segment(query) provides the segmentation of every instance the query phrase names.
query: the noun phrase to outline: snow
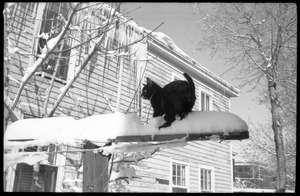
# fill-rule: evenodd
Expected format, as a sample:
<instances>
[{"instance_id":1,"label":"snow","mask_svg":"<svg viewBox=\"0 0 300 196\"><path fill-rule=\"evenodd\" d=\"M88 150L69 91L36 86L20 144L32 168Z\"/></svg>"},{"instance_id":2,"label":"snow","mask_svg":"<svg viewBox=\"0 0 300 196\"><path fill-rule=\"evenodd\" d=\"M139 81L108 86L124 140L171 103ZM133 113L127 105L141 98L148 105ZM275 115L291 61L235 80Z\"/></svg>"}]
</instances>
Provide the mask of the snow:
<instances>
[{"instance_id":1,"label":"snow","mask_svg":"<svg viewBox=\"0 0 300 196\"><path fill-rule=\"evenodd\" d=\"M110 181L114 181L115 180L127 178L131 180L135 179L133 178L138 178L138 177L135 171L136 171L134 167L133 167L128 164L124 163L119 163L121 164L115 164L112 169L112 172L110 177Z\"/></svg>"},{"instance_id":2,"label":"snow","mask_svg":"<svg viewBox=\"0 0 300 196\"><path fill-rule=\"evenodd\" d=\"M124 143L120 143L120 142L116 144L114 143L113 142L111 146L108 146L102 147L97 150L101 151L104 155L110 154L114 152L117 153L124 152L128 153L129 152L141 152L146 156L148 156L150 151L157 149L157 148L162 149L177 147L182 147L186 145L187 145L186 139L185 137L181 139L175 139L170 141L158 142L152 143L154 142L142 142L135 144Z\"/></svg>"},{"instance_id":3,"label":"snow","mask_svg":"<svg viewBox=\"0 0 300 196\"><path fill-rule=\"evenodd\" d=\"M195 61L190 57L178 47L175 43L170 37L165 34L161 32L152 32L152 34L150 30L149 30L143 27L138 26L135 21L131 21L127 23L127 24L135 29L140 32L144 32L148 34L151 33L152 36L156 39L163 43L165 45L172 50L175 51L184 57L192 61Z\"/></svg>"},{"instance_id":4,"label":"snow","mask_svg":"<svg viewBox=\"0 0 300 196\"><path fill-rule=\"evenodd\" d=\"M246 122L236 115L228 112L212 111L201 111L197 112L191 112L185 119L176 121L169 127L164 128L160 130L156 129L166 121L161 117L152 118L149 123L145 130L149 133L153 130L155 135L170 134L180 134L184 133L188 134L197 133L218 133L222 132L227 135L230 132L234 132L247 131L248 129Z\"/></svg>"},{"instance_id":5,"label":"snow","mask_svg":"<svg viewBox=\"0 0 300 196\"><path fill-rule=\"evenodd\" d=\"M4 155L4 166L7 167L11 166L17 163L28 163L26 164L32 165L36 164L36 163L41 161L46 160L48 159L48 155L43 152L19 152L21 153L5 154Z\"/></svg>"},{"instance_id":6,"label":"snow","mask_svg":"<svg viewBox=\"0 0 300 196\"><path fill-rule=\"evenodd\" d=\"M201 111L192 112L184 119L175 121L170 127L159 129L157 128L164 123L163 117L152 118L147 125L143 125L140 119L134 114L124 114L119 112L107 114L96 115L78 120L76 120L71 117L57 117L38 119L26 119L17 121L8 126L4 136L4 142L5 148L18 148L36 145L47 145L51 143L58 144L76 145L79 140L85 140L106 142L110 139L114 139L119 136L134 136L149 135L153 136L158 135L187 134L212 133L223 133L226 135L231 132L247 131L248 129L247 123L239 117L229 112ZM19 142L7 141L10 140L31 140L33 141Z\"/></svg>"},{"instance_id":7,"label":"snow","mask_svg":"<svg viewBox=\"0 0 300 196\"><path fill-rule=\"evenodd\" d=\"M126 166L120 169L120 170L116 172L117 171L112 171L110 181L115 180L122 178L129 178L131 180L138 177L135 172L135 169L133 167L129 166Z\"/></svg>"},{"instance_id":8,"label":"snow","mask_svg":"<svg viewBox=\"0 0 300 196\"><path fill-rule=\"evenodd\" d=\"M120 42L120 45L125 45L133 42L141 38L140 33L144 34L145 37L145 33L147 34L151 33L152 37L153 37L158 40L165 45L170 49L177 52L178 53L189 60L195 62L195 61L179 48L171 38L165 34L161 32L151 32L151 30L149 30L143 27L138 26L136 22L132 20L128 21L124 16L117 12L114 14L123 22L127 21L124 25L120 25L118 31L118 38ZM103 4L98 6L98 10L102 8L107 10L111 15L114 11L114 8L112 8L108 5L107 4ZM116 29L114 28L108 32L108 36L106 37L114 37ZM131 32L128 32L126 26L130 26L129 31ZM100 12L100 14L104 14L102 13Z\"/></svg>"}]
</instances>

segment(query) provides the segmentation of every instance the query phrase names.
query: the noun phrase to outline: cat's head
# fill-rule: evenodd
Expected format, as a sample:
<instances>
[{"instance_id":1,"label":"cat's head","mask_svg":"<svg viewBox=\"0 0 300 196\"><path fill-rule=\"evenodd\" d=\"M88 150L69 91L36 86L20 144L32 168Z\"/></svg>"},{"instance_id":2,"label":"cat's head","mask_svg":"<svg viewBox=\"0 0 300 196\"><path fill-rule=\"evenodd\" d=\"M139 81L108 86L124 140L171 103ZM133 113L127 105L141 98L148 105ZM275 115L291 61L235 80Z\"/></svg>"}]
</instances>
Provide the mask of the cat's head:
<instances>
[{"instance_id":1,"label":"cat's head","mask_svg":"<svg viewBox=\"0 0 300 196\"><path fill-rule=\"evenodd\" d=\"M155 90L154 84L155 84L151 79L147 77L147 83L142 85L144 85L144 86L142 90L141 97L144 99L150 99L153 94Z\"/></svg>"}]
</instances>

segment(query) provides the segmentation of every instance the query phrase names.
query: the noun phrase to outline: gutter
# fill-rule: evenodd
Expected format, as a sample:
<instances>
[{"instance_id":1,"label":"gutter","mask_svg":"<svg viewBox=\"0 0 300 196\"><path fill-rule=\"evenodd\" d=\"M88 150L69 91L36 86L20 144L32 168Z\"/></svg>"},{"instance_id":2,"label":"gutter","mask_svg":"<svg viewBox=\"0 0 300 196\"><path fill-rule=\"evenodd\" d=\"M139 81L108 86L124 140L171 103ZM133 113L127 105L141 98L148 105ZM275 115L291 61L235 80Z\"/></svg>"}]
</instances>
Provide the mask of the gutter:
<instances>
[{"instance_id":1,"label":"gutter","mask_svg":"<svg viewBox=\"0 0 300 196\"><path fill-rule=\"evenodd\" d=\"M196 79L202 82L206 85L221 93L228 97L236 97L240 96L240 90L234 87L201 65L191 58L186 57L176 51L171 49L157 39L150 35L148 41L148 47L152 54L156 54L163 57L180 69L185 72L192 76Z\"/></svg>"}]
</instances>

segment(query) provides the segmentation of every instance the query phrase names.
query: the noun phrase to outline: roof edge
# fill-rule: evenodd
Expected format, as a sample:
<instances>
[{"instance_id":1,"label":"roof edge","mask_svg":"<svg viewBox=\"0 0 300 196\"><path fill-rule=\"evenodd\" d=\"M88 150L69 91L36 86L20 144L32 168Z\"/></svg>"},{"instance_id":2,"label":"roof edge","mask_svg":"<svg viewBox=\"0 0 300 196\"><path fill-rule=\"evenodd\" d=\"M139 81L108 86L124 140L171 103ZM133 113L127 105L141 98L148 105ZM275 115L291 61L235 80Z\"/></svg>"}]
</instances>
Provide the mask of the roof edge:
<instances>
[{"instance_id":1,"label":"roof edge","mask_svg":"<svg viewBox=\"0 0 300 196\"><path fill-rule=\"evenodd\" d=\"M150 39L148 39L149 43L149 49L153 51L155 53L157 53L161 55L170 61L174 63L180 68L185 71L204 82L209 86L220 92L225 93L229 97L236 97L240 96L240 90L235 87L231 85L220 77L213 73L196 61L190 57L188 56L186 57L176 51L169 48L163 43L161 41L150 35ZM219 88L221 87L222 89Z\"/></svg>"}]
</instances>

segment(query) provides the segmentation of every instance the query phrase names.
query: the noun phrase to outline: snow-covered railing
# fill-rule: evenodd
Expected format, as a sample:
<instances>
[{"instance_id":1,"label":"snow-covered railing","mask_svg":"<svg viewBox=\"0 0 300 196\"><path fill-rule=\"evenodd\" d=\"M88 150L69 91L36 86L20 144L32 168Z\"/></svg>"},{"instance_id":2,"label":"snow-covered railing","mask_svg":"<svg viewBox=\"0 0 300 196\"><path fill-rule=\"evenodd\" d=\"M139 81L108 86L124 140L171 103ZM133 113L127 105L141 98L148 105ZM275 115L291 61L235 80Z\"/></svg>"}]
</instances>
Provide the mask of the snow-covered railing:
<instances>
[{"instance_id":1,"label":"snow-covered railing","mask_svg":"<svg viewBox=\"0 0 300 196\"><path fill-rule=\"evenodd\" d=\"M196 111L191 113L185 118L174 122L170 127L164 128L159 130L158 127L164 123L163 117L152 118L147 125L143 125L140 119L137 115L131 114L116 113L97 115L91 116L83 119L77 120L71 117L56 117L40 119L28 119L20 120L11 124L8 128L4 136L4 142L5 148L9 148L24 147L36 145L40 146L47 145L51 143L58 144L65 144L75 146L79 140L86 141L84 140L105 142L110 141L123 142L164 141L176 139L180 139L186 136L186 141L196 140L237 139L245 139L249 137L247 124L240 117L228 112L202 111ZM19 140L24 142L15 142Z\"/></svg>"}]
</instances>

